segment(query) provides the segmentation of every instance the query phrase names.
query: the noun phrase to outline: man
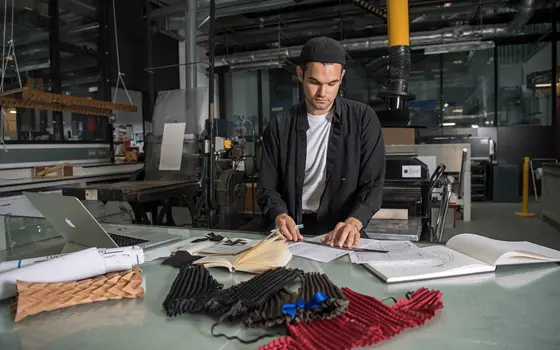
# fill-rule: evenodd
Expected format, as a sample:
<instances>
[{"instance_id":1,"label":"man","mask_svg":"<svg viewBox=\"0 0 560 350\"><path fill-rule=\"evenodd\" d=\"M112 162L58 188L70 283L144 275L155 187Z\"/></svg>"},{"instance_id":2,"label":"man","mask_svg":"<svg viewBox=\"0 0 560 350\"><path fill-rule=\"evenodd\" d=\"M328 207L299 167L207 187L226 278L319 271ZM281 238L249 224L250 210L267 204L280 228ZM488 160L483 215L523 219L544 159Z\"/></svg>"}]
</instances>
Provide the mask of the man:
<instances>
[{"instance_id":1,"label":"man","mask_svg":"<svg viewBox=\"0 0 560 350\"><path fill-rule=\"evenodd\" d=\"M298 78L303 86L305 101L291 108L289 112L272 118L264 133L260 172L256 197L262 212L288 240L303 240L302 234L318 234L329 233L321 240L331 245L352 247L359 243L360 231L365 228L374 214L380 209L385 171L385 158L384 145L380 123L372 108L364 104L348 100L337 96L345 72L346 54L342 45L333 39L321 37L309 40L303 47L300 56L301 66L296 67ZM305 226L301 232L296 226L301 224Z\"/></svg>"}]
</instances>

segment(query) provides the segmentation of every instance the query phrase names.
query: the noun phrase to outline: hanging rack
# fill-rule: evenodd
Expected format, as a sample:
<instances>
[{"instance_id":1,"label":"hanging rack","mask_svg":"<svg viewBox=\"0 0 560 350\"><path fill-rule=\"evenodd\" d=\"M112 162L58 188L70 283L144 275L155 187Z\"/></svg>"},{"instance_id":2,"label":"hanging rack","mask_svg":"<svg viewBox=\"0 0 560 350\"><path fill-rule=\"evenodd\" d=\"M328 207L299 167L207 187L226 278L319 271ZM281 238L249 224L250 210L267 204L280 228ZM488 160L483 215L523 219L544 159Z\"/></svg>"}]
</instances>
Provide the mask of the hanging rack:
<instances>
[{"instance_id":1,"label":"hanging rack","mask_svg":"<svg viewBox=\"0 0 560 350\"><path fill-rule=\"evenodd\" d=\"M105 116L109 117L113 115L113 110L122 110L132 112L138 112L137 106L133 104L123 79L123 74L121 70L118 43L117 26L114 0L113 3L113 17L114 23L117 54L117 64L118 72L117 83L114 96L112 102L96 100L89 98L84 98L46 92L44 90L42 79L27 77L26 87L22 84L15 51L14 32L13 28L14 18L14 4L15 0L11 0L12 8L11 15L12 21L11 27L10 40L6 42L7 18L7 4L9 0L4 0L4 18L2 54L2 71L0 85L0 105L4 108L25 108L77 113L88 115ZM4 81L6 70L8 66L9 57L13 58L20 88L11 90L4 91ZM122 84L129 100L130 104L126 104L116 103L116 100L119 84ZM6 43L9 45L6 53Z\"/></svg>"}]
</instances>

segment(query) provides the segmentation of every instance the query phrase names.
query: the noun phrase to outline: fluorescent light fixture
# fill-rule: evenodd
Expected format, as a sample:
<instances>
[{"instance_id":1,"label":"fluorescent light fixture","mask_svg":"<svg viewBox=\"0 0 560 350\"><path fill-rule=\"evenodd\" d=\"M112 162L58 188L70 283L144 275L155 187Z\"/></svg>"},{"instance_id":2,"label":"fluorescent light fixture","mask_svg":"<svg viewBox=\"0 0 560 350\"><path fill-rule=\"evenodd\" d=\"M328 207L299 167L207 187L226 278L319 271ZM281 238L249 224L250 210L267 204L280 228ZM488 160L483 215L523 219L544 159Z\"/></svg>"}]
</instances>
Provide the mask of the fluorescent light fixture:
<instances>
[{"instance_id":1,"label":"fluorescent light fixture","mask_svg":"<svg viewBox=\"0 0 560 350\"><path fill-rule=\"evenodd\" d=\"M442 126L447 127L451 126L455 126L457 124L453 122L445 122L447 123L442 123Z\"/></svg>"},{"instance_id":2,"label":"fluorescent light fixture","mask_svg":"<svg viewBox=\"0 0 560 350\"><path fill-rule=\"evenodd\" d=\"M444 103L444 107L448 107L450 105L448 103Z\"/></svg>"},{"instance_id":3,"label":"fluorescent light fixture","mask_svg":"<svg viewBox=\"0 0 560 350\"><path fill-rule=\"evenodd\" d=\"M17 113L16 109L10 109L9 113L12 114L17 114Z\"/></svg>"},{"instance_id":4,"label":"fluorescent light fixture","mask_svg":"<svg viewBox=\"0 0 560 350\"><path fill-rule=\"evenodd\" d=\"M90 92L96 92L98 91L98 87L96 86L91 86L93 87L89 87L88 90Z\"/></svg>"},{"instance_id":5,"label":"fluorescent light fixture","mask_svg":"<svg viewBox=\"0 0 560 350\"><path fill-rule=\"evenodd\" d=\"M453 113L463 113L463 109L459 108L457 109L452 110Z\"/></svg>"},{"instance_id":6,"label":"fluorescent light fixture","mask_svg":"<svg viewBox=\"0 0 560 350\"><path fill-rule=\"evenodd\" d=\"M425 55L440 54L444 53L459 52L473 51L491 49L495 48L495 43L492 41L464 41L466 42L449 43L445 44L431 45L423 47Z\"/></svg>"},{"instance_id":7,"label":"fluorescent light fixture","mask_svg":"<svg viewBox=\"0 0 560 350\"><path fill-rule=\"evenodd\" d=\"M539 84L535 84L535 88L549 88L551 87L551 83L543 83Z\"/></svg>"},{"instance_id":8,"label":"fluorescent light fixture","mask_svg":"<svg viewBox=\"0 0 560 350\"><path fill-rule=\"evenodd\" d=\"M475 124L471 125L471 128L479 128L479 125Z\"/></svg>"}]
</instances>

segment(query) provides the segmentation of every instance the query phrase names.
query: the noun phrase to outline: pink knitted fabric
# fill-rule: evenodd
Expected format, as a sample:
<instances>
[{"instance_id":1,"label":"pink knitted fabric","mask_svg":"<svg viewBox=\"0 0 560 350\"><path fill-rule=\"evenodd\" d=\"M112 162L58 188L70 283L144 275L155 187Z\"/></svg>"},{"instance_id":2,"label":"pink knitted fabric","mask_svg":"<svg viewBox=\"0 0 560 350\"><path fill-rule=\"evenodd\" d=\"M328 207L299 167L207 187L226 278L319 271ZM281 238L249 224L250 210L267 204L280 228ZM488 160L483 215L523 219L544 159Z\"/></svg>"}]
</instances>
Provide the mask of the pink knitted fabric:
<instances>
[{"instance_id":1,"label":"pink knitted fabric","mask_svg":"<svg viewBox=\"0 0 560 350\"><path fill-rule=\"evenodd\" d=\"M344 314L329 320L317 320L312 322L292 324L288 324L290 335L273 341L263 346L261 350L278 350L283 349L306 350L321 350L350 349L360 347L370 346L391 338L407 328L417 327L426 323L435 316L436 310L443 308L442 293L422 288L414 292L409 299L400 300L391 307L372 297L355 292L347 288L342 289L349 301L348 311Z\"/></svg>"}]
</instances>

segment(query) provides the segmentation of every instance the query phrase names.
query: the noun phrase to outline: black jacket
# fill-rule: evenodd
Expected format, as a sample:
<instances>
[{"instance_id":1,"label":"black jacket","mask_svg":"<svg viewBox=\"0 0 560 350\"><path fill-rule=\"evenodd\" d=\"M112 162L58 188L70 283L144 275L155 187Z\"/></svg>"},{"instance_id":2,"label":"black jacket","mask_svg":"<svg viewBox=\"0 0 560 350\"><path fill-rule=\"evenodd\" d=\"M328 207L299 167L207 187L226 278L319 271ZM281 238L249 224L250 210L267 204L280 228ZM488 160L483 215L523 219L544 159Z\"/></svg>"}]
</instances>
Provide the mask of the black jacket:
<instances>
[{"instance_id":1,"label":"black jacket","mask_svg":"<svg viewBox=\"0 0 560 350\"><path fill-rule=\"evenodd\" d=\"M331 229L339 222L353 216L362 222L365 228L371 218L381 207L385 169L385 152L381 126L376 114L371 107L361 103L337 97L335 101L335 111L327 153L326 185L317 214L317 220ZM289 112L273 117L264 133L260 171L256 197L263 214L273 223L277 215L284 213L289 214L297 224L302 223L302 195L305 172L307 139L306 132L309 126L304 102L292 107Z\"/></svg>"}]
</instances>

